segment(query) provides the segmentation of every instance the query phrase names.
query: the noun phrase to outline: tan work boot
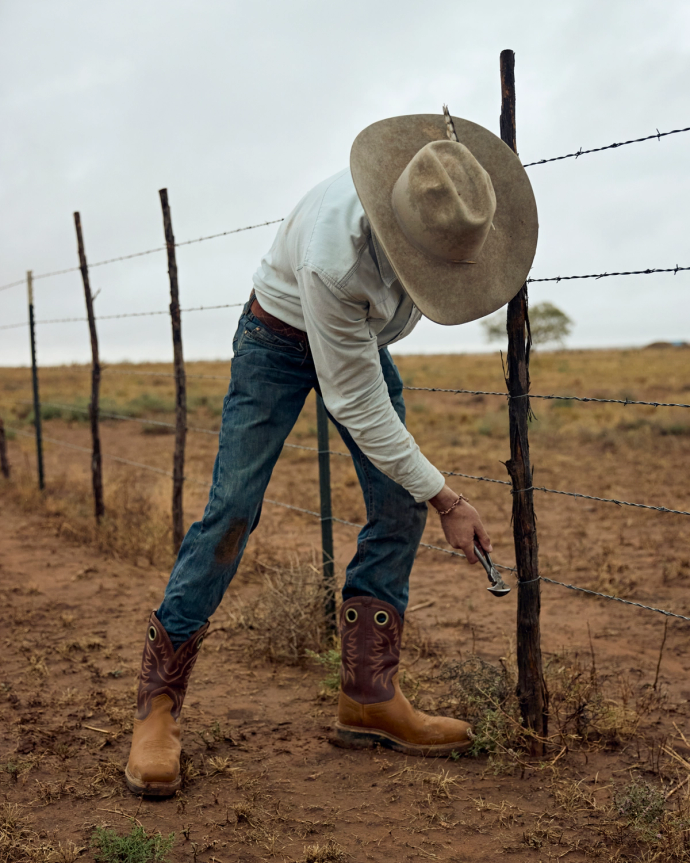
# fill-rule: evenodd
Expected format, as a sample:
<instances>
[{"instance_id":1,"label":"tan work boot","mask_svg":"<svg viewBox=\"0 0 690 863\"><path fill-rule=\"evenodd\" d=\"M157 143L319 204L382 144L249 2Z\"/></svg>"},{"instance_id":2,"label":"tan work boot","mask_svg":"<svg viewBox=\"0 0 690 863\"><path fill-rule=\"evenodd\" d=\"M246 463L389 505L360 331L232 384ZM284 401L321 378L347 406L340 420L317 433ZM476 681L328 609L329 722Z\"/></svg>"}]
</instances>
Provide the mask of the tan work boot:
<instances>
[{"instance_id":1,"label":"tan work boot","mask_svg":"<svg viewBox=\"0 0 690 863\"><path fill-rule=\"evenodd\" d=\"M348 599L340 610L340 627L342 654L341 671L341 687L334 743L344 748L368 748L378 744L410 755L431 756L445 756L466 751L471 746L473 737L470 725L462 720L427 715L413 708L398 686L398 668L403 624L396 610L388 603L366 596Z\"/></svg>"},{"instance_id":2,"label":"tan work boot","mask_svg":"<svg viewBox=\"0 0 690 863\"><path fill-rule=\"evenodd\" d=\"M150 618L142 660L131 750L125 773L128 787L134 794L164 797L173 795L181 787L180 764L180 715L189 679L209 624L207 623L175 651L165 629L152 611Z\"/></svg>"}]
</instances>

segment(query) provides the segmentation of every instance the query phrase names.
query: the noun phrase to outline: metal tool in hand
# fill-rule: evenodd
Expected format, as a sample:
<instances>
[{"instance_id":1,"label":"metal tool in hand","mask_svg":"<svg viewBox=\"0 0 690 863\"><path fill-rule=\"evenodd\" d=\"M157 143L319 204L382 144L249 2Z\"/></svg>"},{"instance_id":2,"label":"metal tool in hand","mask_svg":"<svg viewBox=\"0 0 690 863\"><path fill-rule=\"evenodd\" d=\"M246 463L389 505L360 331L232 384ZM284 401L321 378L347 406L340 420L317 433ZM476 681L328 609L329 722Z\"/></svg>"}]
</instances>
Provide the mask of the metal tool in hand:
<instances>
[{"instance_id":1,"label":"metal tool in hand","mask_svg":"<svg viewBox=\"0 0 690 863\"><path fill-rule=\"evenodd\" d=\"M510 592L510 588L503 580L492 560L489 554L475 542L474 545L474 551L479 561L486 571L490 584L487 590L496 596L503 596Z\"/></svg>"}]
</instances>

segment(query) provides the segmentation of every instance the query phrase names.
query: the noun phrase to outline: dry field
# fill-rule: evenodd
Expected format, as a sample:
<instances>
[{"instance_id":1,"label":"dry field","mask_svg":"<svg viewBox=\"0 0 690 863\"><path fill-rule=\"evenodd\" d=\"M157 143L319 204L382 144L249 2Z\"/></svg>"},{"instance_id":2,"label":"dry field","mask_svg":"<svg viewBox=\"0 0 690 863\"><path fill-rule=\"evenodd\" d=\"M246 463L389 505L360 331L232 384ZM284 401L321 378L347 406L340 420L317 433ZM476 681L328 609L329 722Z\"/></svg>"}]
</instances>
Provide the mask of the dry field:
<instances>
[{"instance_id":1,"label":"dry field","mask_svg":"<svg viewBox=\"0 0 690 863\"><path fill-rule=\"evenodd\" d=\"M36 493L33 441L10 431L11 481L0 481L0 600L3 604L0 685L0 861L70 862L105 854L89 844L99 828L176 836L168 859L202 861L493 861L501 854L519 860L690 861L689 624L642 610L543 584L543 640L552 710L547 757L529 758L513 700L515 591L501 600L488 595L483 572L441 552L420 550L413 577L403 661L405 690L418 706L473 718L479 731L476 754L456 760L419 762L390 752L350 753L331 747L333 645L318 622L318 520L267 504L238 576L217 614L192 682L184 712L185 786L176 799L161 803L132 798L122 782L146 614L160 599L170 565L169 478L105 460L106 516L100 530L92 522L87 453L46 443L46 494ZM531 438L536 485L690 511L690 411L680 409L535 400ZM542 575L690 615L688 517L535 492ZM533 392L690 403L690 353L685 349L655 348L635 351L537 353L532 362ZM407 392L408 424L427 455L442 469L505 480L507 408L501 397ZM112 365L103 374L103 413L172 422L173 380L146 373L171 369L168 365ZM84 409L89 392L89 370L76 366L40 370L45 436L81 447L90 446ZM500 360L495 356L400 357L403 379L410 386L504 390ZM169 471L173 439L164 426L107 419L102 424L103 452ZM311 510L319 509L315 453L286 448L268 492L271 498ZM483 515L501 563L513 563L509 491L503 485L455 479ZM190 426L216 430L230 363L189 363L188 374L220 377L189 380ZM215 450L214 435L189 431L187 465L186 514L189 522L201 515ZM9 428L31 434L30 375L27 369L1 369L0 414ZM364 509L350 459L332 456L334 511L340 518L361 523ZM290 439L295 444L316 446L314 404L309 402ZM354 550L355 530L336 525L338 576ZM429 518L425 542L444 546L437 518Z\"/></svg>"}]
</instances>

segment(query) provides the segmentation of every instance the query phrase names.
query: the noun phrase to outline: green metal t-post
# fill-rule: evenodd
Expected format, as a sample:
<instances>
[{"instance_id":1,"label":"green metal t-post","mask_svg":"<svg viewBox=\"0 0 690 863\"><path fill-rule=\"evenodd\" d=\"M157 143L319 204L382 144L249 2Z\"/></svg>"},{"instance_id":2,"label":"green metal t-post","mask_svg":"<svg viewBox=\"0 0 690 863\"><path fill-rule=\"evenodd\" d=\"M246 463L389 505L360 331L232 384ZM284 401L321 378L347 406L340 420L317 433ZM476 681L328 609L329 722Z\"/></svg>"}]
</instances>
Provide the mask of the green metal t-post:
<instances>
[{"instance_id":1,"label":"green metal t-post","mask_svg":"<svg viewBox=\"0 0 690 863\"><path fill-rule=\"evenodd\" d=\"M336 632L335 607L335 585L334 562L333 529L331 495L329 438L328 415L322 398L317 392L316 399L319 475L321 522L322 546L322 561L325 592L325 611L328 630Z\"/></svg>"}]
</instances>

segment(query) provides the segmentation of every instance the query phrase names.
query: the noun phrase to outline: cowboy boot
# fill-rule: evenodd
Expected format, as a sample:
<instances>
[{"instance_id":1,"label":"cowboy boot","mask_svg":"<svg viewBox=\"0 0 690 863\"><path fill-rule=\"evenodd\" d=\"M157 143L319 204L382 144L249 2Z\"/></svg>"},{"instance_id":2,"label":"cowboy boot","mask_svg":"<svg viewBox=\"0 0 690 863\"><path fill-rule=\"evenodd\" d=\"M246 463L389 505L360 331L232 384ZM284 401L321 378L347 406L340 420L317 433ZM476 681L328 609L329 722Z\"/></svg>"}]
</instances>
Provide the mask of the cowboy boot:
<instances>
[{"instance_id":1,"label":"cowboy boot","mask_svg":"<svg viewBox=\"0 0 690 863\"><path fill-rule=\"evenodd\" d=\"M181 787L180 764L180 715L190 676L205 634L209 626L208 622L176 650L154 611L151 615L143 653L131 750L125 774L128 787L135 794L163 797L172 796Z\"/></svg>"},{"instance_id":2,"label":"cowboy boot","mask_svg":"<svg viewBox=\"0 0 690 863\"><path fill-rule=\"evenodd\" d=\"M455 719L427 715L413 708L399 688L398 669L403 622L392 605L368 596L361 596L346 600L340 611L340 629L342 650L340 695L334 744L346 748L368 748L378 744L410 755L431 756L445 756L466 751L472 745L473 733L468 723Z\"/></svg>"}]
</instances>

